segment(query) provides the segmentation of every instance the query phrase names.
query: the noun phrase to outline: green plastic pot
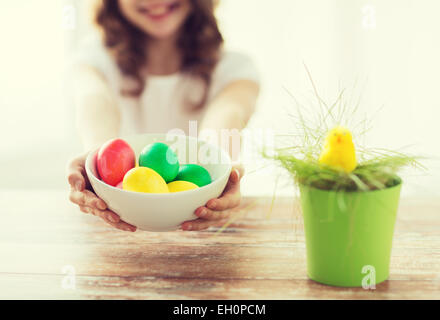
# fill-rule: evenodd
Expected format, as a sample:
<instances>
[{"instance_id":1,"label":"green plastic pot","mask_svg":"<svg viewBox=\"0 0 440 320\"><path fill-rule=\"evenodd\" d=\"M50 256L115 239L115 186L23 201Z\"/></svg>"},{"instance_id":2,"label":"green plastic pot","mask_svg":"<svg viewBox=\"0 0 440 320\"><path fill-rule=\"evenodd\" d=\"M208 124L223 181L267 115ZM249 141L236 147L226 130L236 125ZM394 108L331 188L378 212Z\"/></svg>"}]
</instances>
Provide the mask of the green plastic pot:
<instances>
[{"instance_id":1,"label":"green plastic pot","mask_svg":"<svg viewBox=\"0 0 440 320\"><path fill-rule=\"evenodd\" d=\"M395 221L400 197L401 180L396 185L387 189L363 192L339 192L322 190L302 185L300 187L301 204L303 213L307 254L307 268L309 278L320 283L336 286L351 287L371 286L386 280L389 275L389 267Z\"/></svg>"}]
</instances>

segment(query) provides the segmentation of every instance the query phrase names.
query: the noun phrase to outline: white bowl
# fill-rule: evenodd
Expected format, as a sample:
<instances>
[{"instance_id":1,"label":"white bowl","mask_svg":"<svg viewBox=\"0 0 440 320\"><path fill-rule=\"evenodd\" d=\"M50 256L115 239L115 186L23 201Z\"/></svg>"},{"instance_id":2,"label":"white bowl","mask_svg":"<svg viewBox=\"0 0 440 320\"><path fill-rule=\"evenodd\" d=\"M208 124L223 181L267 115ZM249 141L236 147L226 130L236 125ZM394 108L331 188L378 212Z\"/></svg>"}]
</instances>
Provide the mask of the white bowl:
<instances>
[{"instance_id":1,"label":"white bowl","mask_svg":"<svg viewBox=\"0 0 440 320\"><path fill-rule=\"evenodd\" d=\"M153 193L143 193L127 191L108 185L98 178L96 167L96 155L98 150L91 152L86 159L86 171L91 184L96 194L105 201L110 210L114 211L126 222L135 226L140 230L153 231L168 231L175 230L185 221L196 219L194 212L198 207L205 205L208 200L220 196L228 180L231 170L231 161L229 155L219 147L198 139L181 135L151 134L144 134L123 138L133 149L138 160L140 152L146 145L156 142L161 142L170 146L178 155L180 164L197 163L207 169L211 176L213 181L208 185L192 190L174 193L157 194ZM197 154L199 159L194 158Z\"/></svg>"}]
</instances>

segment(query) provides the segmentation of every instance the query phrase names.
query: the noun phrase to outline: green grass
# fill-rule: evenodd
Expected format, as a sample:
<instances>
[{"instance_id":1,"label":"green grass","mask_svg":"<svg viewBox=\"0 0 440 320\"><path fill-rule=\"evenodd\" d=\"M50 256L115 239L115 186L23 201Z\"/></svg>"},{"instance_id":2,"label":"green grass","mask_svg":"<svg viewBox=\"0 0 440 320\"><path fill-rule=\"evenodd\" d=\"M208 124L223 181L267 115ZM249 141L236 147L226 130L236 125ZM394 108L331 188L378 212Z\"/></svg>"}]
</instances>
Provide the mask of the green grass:
<instances>
[{"instance_id":1,"label":"green grass","mask_svg":"<svg viewBox=\"0 0 440 320\"><path fill-rule=\"evenodd\" d=\"M400 183L401 179L398 174L402 168L409 166L420 168L424 168L418 160L421 158L396 151L364 148L357 143L373 128L372 120L362 116L356 123L356 119L361 101L361 95L355 99L353 93L348 96L346 89L341 89L334 103L327 103L320 96L308 70L305 66L312 86L316 102L310 102L305 106L299 103L298 99L290 92L288 92L295 104L295 111L287 114L292 118L293 127L297 130L295 135L282 135L289 138L283 147L276 148L272 155L264 151L263 155L268 158L272 158L290 173L296 183L326 190L345 191L368 191L388 188ZM341 172L319 164L318 160L328 131L339 125L344 126L351 130L354 139L358 164L356 169L350 173ZM357 87L355 83L352 92ZM296 142L293 138L297 138Z\"/></svg>"},{"instance_id":2,"label":"green grass","mask_svg":"<svg viewBox=\"0 0 440 320\"><path fill-rule=\"evenodd\" d=\"M398 172L403 167L408 166L421 167L421 165L415 157L390 152L359 163L357 167L353 172L349 173L334 170L330 168L322 166L318 163L317 159L309 156L303 157L296 155L290 151L280 150L272 158L279 162L292 176L296 183L305 185L325 190L344 191L368 191L382 189L394 186L401 181Z\"/></svg>"}]
</instances>

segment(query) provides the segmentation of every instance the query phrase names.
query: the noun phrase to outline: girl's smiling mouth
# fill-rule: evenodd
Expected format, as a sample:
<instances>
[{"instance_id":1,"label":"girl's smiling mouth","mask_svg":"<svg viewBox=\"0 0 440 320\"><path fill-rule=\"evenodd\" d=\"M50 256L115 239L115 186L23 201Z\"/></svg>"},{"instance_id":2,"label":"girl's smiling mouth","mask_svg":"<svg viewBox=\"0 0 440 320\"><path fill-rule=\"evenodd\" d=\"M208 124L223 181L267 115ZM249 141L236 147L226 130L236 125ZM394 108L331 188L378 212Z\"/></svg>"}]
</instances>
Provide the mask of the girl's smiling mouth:
<instances>
[{"instance_id":1,"label":"girl's smiling mouth","mask_svg":"<svg viewBox=\"0 0 440 320\"><path fill-rule=\"evenodd\" d=\"M139 8L139 12L151 19L154 20L161 20L169 16L180 7L181 7L181 5L180 1L172 1L174 2L162 3L158 3L148 4L144 6Z\"/></svg>"}]
</instances>

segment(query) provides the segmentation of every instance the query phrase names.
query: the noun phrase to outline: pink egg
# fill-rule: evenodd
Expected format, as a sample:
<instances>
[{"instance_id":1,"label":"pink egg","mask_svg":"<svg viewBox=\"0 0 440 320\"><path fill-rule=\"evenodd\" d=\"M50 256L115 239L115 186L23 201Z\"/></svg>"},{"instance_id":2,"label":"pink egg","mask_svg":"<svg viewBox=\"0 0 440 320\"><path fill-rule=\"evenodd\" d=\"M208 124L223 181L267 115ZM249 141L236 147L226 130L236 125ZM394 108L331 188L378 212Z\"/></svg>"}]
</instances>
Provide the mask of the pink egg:
<instances>
[{"instance_id":1,"label":"pink egg","mask_svg":"<svg viewBox=\"0 0 440 320\"><path fill-rule=\"evenodd\" d=\"M121 139L113 139L103 144L97 155L96 164L97 170L101 179L106 183L115 187L120 181L122 181L125 174L127 172L135 166L135 154L134 152L128 143Z\"/></svg>"}]
</instances>

